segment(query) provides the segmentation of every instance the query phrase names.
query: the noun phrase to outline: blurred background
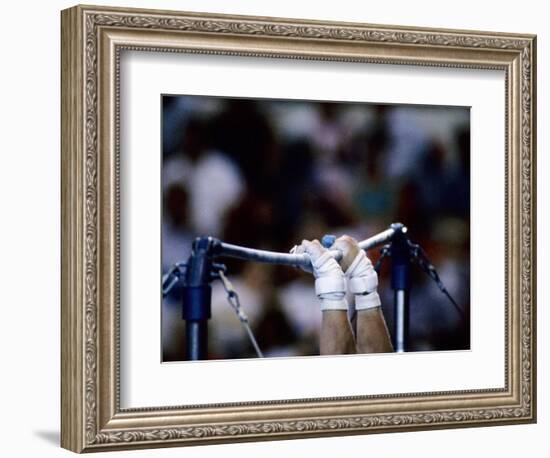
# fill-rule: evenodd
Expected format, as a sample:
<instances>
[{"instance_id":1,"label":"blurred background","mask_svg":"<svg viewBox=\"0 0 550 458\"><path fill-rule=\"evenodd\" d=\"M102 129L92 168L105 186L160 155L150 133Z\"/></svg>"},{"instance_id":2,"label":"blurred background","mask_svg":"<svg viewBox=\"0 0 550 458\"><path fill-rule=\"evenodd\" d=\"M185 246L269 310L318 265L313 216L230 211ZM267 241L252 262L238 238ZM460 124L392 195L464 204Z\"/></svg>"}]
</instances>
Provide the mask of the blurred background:
<instances>
[{"instance_id":1,"label":"blurred background","mask_svg":"<svg viewBox=\"0 0 550 458\"><path fill-rule=\"evenodd\" d=\"M413 267L410 307L410 351L423 351L468 349L470 345L470 155L469 108L255 99L239 99L197 96L162 96L163 203L162 230L162 269L165 274L176 262L188 259L194 237L210 235L233 244L286 252L304 239L319 239L325 234L350 235L361 241L387 228L393 222L403 222L412 241L420 243L440 274L442 281L466 314L463 321L448 300L420 268ZM312 276L298 269L223 259L260 346L266 356L318 355L321 314ZM213 282L212 315L209 325L209 359L256 357L245 331L228 302L221 282ZM162 303L162 361L184 360L185 324L181 317L181 288L174 288ZM388 327L393 334L393 296L388 259L381 267L379 290ZM376 264L379 249L367 253Z\"/></svg>"}]
</instances>

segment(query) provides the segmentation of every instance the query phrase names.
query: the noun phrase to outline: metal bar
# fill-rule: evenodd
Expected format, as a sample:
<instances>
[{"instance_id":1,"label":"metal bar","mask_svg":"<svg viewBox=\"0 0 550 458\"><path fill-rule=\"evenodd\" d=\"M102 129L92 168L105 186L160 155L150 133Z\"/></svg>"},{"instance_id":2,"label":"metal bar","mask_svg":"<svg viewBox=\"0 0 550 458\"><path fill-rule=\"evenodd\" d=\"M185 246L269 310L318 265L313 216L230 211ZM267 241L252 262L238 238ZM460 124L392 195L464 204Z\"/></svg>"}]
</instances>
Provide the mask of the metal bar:
<instances>
[{"instance_id":1,"label":"metal bar","mask_svg":"<svg viewBox=\"0 0 550 458\"><path fill-rule=\"evenodd\" d=\"M409 317L409 297L411 285L410 278L410 243L406 235L407 230L401 223L395 223L391 225L395 230L390 250L392 262L391 269L391 285L394 292L395 301L394 326L394 347L397 352L401 352L408 351Z\"/></svg>"},{"instance_id":2,"label":"metal bar","mask_svg":"<svg viewBox=\"0 0 550 458\"><path fill-rule=\"evenodd\" d=\"M207 358L208 338L208 320L186 320L186 344L185 351L186 360L192 361L199 360L203 360Z\"/></svg>"},{"instance_id":3,"label":"metal bar","mask_svg":"<svg viewBox=\"0 0 550 458\"><path fill-rule=\"evenodd\" d=\"M378 234L364 240L358 243L360 248L366 251L379 247L391 241L397 230L401 231L402 228L391 227Z\"/></svg>"},{"instance_id":4,"label":"metal bar","mask_svg":"<svg viewBox=\"0 0 550 458\"><path fill-rule=\"evenodd\" d=\"M396 352L403 352L407 351L409 323L409 303L408 291L403 289L395 290L395 315L394 313L395 324L394 347Z\"/></svg>"},{"instance_id":5,"label":"metal bar","mask_svg":"<svg viewBox=\"0 0 550 458\"><path fill-rule=\"evenodd\" d=\"M264 263L288 265L299 267L309 267L311 263L308 255L304 254L294 254L255 249L244 247L223 242L219 242L216 247L215 252L215 256L224 256ZM390 228L382 232L359 243L359 247L364 250L369 250L375 248L384 244L391 240L395 232L395 228ZM339 261L343 254L338 250L331 250L333 257Z\"/></svg>"},{"instance_id":6,"label":"metal bar","mask_svg":"<svg viewBox=\"0 0 550 458\"><path fill-rule=\"evenodd\" d=\"M186 343L185 352L187 360L195 360L206 359L208 354L208 321L211 316L211 292L212 264L210 254L212 247L213 239L206 237L194 241L192 253L188 260L182 297L182 316L186 321Z\"/></svg>"}]
</instances>

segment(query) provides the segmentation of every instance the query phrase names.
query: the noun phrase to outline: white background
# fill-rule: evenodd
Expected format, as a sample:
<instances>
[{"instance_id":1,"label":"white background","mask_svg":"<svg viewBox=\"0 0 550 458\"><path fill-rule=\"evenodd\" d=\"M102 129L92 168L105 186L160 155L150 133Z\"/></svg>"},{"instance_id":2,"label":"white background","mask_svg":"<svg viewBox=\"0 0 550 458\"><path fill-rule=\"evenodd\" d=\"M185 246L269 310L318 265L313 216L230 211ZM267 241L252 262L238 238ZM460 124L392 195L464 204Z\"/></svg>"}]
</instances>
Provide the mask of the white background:
<instances>
[{"instance_id":1,"label":"white background","mask_svg":"<svg viewBox=\"0 0 550 458\"><path fill-rule=\"evenodd\" d=\"M3 456L68 456L69 452L58 449L59 401L59 218L59 10L72 5L68 2L50 1L3 4L1 93L0 184L2 219L0 243L2 319L0 325L2 368L0 381L2 446ZM543 347L548 343L543 331L550 325L545 306L544 278L547 274L548 242L542 235L548 226L548 211L543 208L548 189L541 177L548 172L548 160L543 153L549 146L542 127L548 125L549 95L543 82L549 78L546 41L550 36L547 25L549 13L544 10L544 2L467 1L455 2L402 1L369 3L346 0L336 2L256 1L119 1L118 5L277 16L356 21L362 22L538 33L538 60L539 190L538 204L539 238L538 296L539 312L539 424L530 425L317 439L308 440L227 445L150 451L120 452L129 456L167 456L212 457L230 453L244 457L313 454L324 456L362 454L392 456L405 453L409 456L478 456L483 453L501 457L524 456L546 456L549 427L546 390L547 354Z\"/></svg>"},{"instance_id":2,"label":"white background","mask_svg":"<svg viewBox=\"0 0 550 458\"><path fill-rule=\"evenodd\" d=\"M493 223L504 220L504 72L325 62L285 61L281 60L134 52L121 58L121 235L121 407L136 407L346 396L397 393L446 391L504 387L504 230L494 232ZM321 358L278 358L200 363L159 364L160 316L158 270L160 255L160 161L160 93L183 93L191 94L308 99L322 99L397 103L471 106L472 156L471 260L472 282L471 351L403 354L341 356ZM490 187L485 185L486 170L494 171ZM243 373L253 377L254 383L243 383ZM260 82L269 81L268 89Z\"/></svg>"}]
</instances>

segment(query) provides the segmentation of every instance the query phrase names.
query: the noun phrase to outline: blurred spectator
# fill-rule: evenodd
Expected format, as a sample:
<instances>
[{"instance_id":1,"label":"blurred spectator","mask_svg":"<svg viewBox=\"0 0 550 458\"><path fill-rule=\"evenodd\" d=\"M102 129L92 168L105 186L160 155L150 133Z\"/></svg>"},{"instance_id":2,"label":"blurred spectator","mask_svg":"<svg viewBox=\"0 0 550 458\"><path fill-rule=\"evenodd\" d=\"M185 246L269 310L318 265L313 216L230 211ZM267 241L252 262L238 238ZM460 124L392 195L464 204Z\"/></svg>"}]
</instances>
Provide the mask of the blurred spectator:
<instances>
[{"instance_id":1,"label":"blurred spectator","mask_svg":"<svg viewBox=\"0 0 550 458\"><path fill-rule=\"evenodd\" d=\"M180 154L174 155L164 163L163 168L166 175L172 175L172 169L181 170L181 184L187 187L190 197L190 221L195 232L216 235L221 233L221 224L226 212L239 198L243 190L243 183L238 169L232 161L221 152L209 147L207 127L205 122L195 119L191 119L186 124Z\"/></svg>"},{"instance_id":2,"label":"blurred spectator","mask_svg":"<svg viewBox=\"0 0 550 458\"><path fill-rule=\"evenodd\" d=\"M384 171L386 149L390 141L387 127L381 118L377 118L375 123L365 142L363 163L355 184L354 201L355 207L361 220L374 219L386 222L395 211L397 186L395 181L386 179Z\"/></svg>"}]
</instances>

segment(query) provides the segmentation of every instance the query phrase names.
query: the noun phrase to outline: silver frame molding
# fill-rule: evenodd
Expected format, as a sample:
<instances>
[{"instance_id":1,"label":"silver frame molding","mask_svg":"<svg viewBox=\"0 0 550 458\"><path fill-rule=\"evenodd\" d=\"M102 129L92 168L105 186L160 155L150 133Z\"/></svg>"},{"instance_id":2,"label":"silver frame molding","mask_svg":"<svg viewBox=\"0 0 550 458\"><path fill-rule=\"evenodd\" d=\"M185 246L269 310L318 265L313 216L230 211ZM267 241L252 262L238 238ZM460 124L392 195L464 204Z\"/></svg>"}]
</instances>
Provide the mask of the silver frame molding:
<instances>
[{"instance_id":1,"label":"silver frame molding","mask_svg":"<svg viewBox=\"0 0 550 458\"><path fill-rule=\"evenodd\" d=\"M494 425L535 422L536 414L536 201L535 120L536 36L528 35L404 27L85 6L78 6L62 11L62 184L62 311L62 403L61 446L76 452L295 438ZM505 387L501 389L274 401L135 409L119 408L118 299L119 257L118 247L119 229L119 54L126 49L148 52L173 52L337 61L504 70L505 74L506 126L506 219L504 223L506 268L506 338Z\"/></svg>"}]
</instances>

